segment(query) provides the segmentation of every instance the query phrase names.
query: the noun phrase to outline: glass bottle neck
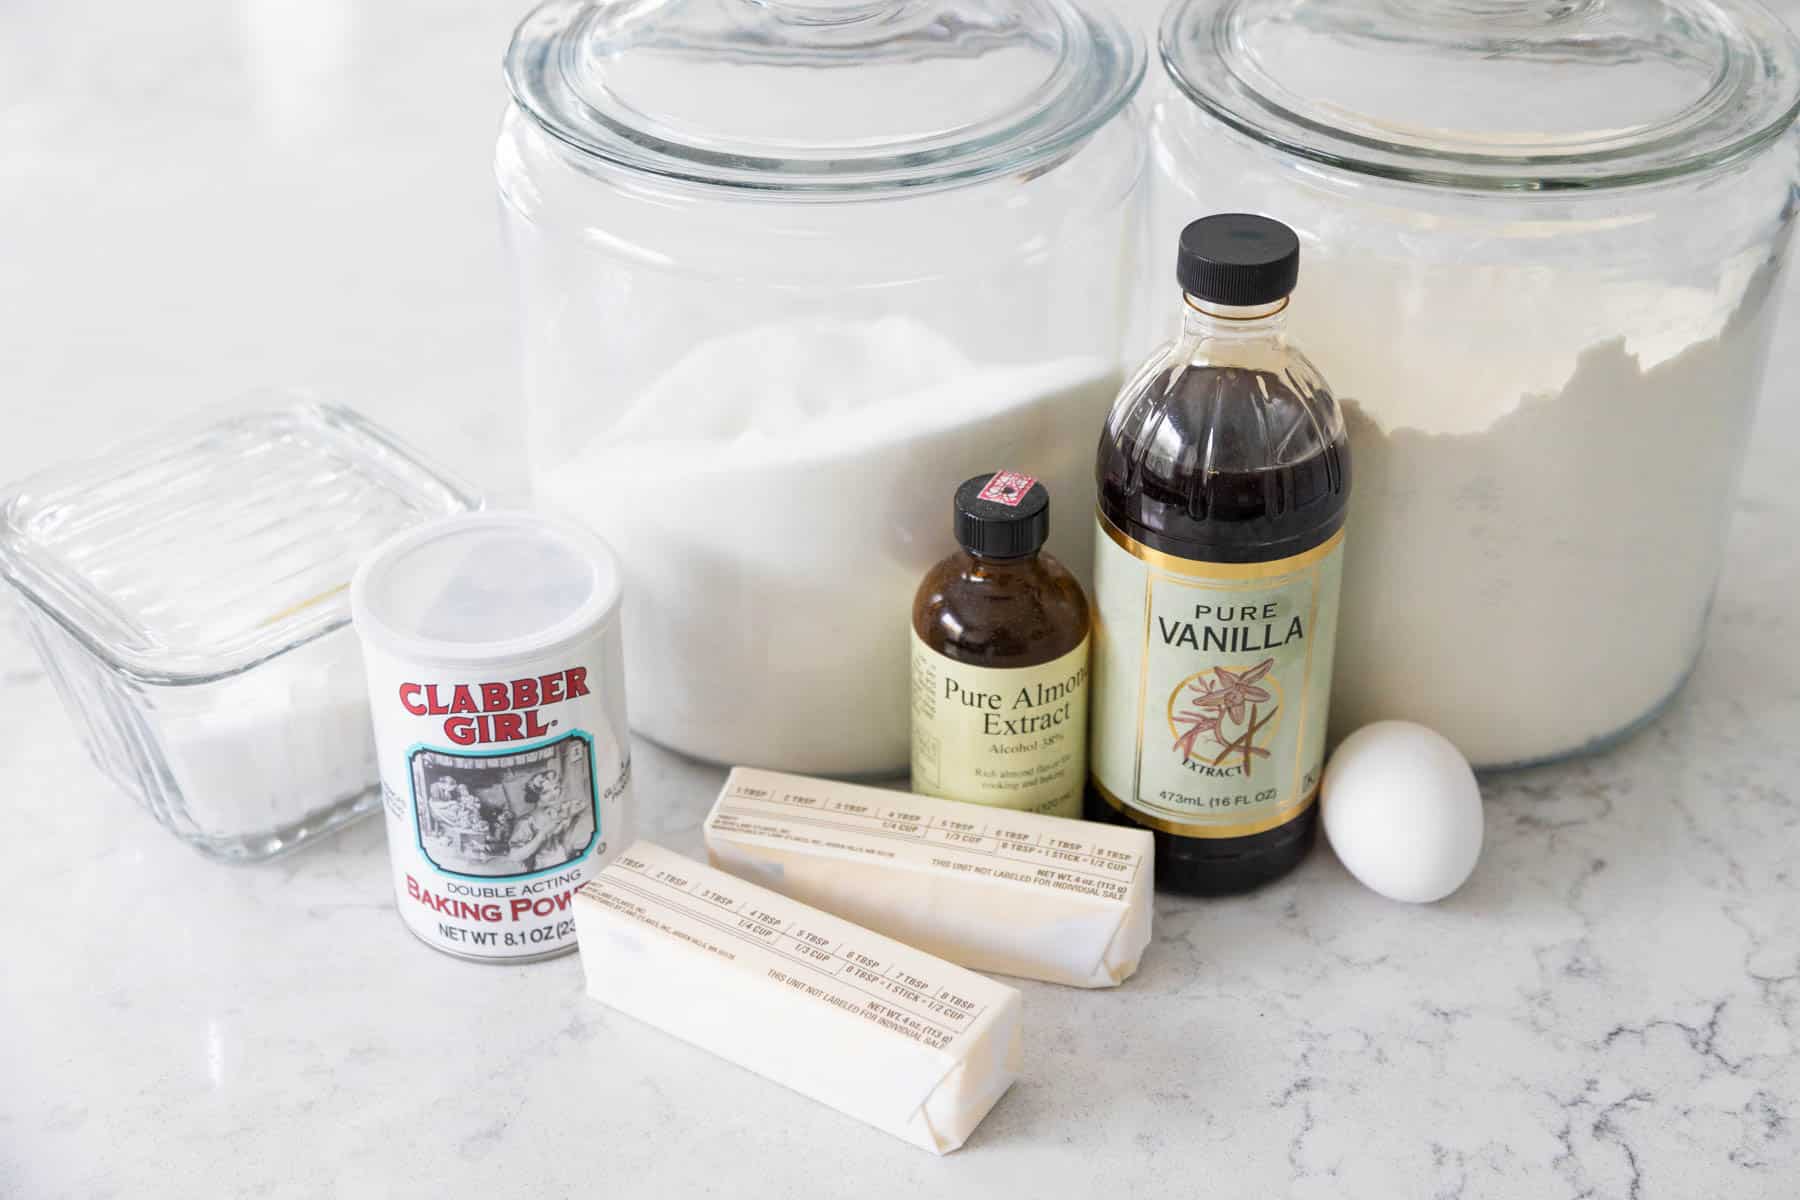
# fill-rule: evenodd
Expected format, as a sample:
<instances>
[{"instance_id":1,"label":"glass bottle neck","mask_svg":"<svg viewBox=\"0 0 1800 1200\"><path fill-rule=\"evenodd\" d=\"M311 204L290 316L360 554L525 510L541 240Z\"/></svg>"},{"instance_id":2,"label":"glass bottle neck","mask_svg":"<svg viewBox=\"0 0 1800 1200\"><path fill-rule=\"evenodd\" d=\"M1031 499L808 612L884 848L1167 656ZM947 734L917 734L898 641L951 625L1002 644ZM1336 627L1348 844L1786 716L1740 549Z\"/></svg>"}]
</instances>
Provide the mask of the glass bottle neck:
<instances>
[{"instance_id":1,"label":"glass bottle neck","mask_svg":"<svg viewBox=\"0 0 1800 1200\"><path fill-rule=\"evenodd\" d=\"M1041 551L1032 551L1023 555L1004 557L986 555L963 547L965 557L965 571L976 574L997 573L1011 569L1030 566L1038 560Z\"/></svg>"},{"instance_id":2,"label":"glass bottle neck","mask_svg":"<svg viewBox=\"0 0 1800 1200\"><path fill-rule=\"evenodd\" d=\"M1285 332L1288 297L1266 304L1250 306L1234 306L1217 304L1189 294L1183 294L1183 336L1189 338L1244 340L1280 338Z\"/></svg>"}]
</instances>

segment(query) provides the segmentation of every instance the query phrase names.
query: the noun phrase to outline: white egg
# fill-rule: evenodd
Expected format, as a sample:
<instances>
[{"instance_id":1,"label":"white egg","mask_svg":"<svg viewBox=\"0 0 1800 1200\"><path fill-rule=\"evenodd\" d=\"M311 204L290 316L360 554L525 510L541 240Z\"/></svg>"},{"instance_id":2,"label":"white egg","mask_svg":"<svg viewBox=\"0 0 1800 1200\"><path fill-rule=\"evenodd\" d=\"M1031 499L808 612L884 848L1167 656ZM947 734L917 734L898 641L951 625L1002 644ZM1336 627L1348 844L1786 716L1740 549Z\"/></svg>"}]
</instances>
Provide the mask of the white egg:
<instances>
[{"instance_id":1,"label":"white egg","mask_svg":"<svg viewBox=\"0 0 1800 1200\"><path fill-rule=\"evenodd\" d=\"M1474 871L1483 842L1483 811L1479 788L1468 762L1450 741L1429 728L1407 721L1389 720L1367 725L1344 739L1330 759L1321 786L1322 821L1331 846L1350 873L1372 890L1398 901L1425 903L1442 899L1458 889Z\"/></svg>"}]
</instances>

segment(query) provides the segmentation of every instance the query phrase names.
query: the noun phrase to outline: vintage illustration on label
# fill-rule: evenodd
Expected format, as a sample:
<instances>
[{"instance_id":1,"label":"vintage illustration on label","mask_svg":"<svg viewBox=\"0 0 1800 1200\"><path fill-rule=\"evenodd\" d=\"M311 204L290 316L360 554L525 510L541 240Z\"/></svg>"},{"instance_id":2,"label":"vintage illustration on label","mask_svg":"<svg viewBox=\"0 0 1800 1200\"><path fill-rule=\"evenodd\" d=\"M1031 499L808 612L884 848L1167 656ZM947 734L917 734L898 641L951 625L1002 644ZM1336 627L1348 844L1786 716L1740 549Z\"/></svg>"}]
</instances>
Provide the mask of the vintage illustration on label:
<instances>
[{"instance_id":1,"label":"vintage illustration on label","mask_svg":"<svg viewBox=\"0 0 1800 1200\"><path fill-rule=\"evenodd\" d=\"M616 635L609 629L603 653L571 665L565 660L521 664L498 679L479 673L446 672L423 678L410 667L370 654L378 742L394 748L383 758L383 785L389 824L388 842L402 917L413 932L432 945L469 958L526 960L573 946L572 896L631 836L629 801L631 763L617 700Z\"/></svg>"},{"instance_id":2,"label":"vintage illustration on label","mask_svg":"<svg viewBox=\"0 0 1800 1200\"><path fill-rule=\"evenodd\" d=\"M1155 828L1196 837L1241 837L1281 825L1313 802L1322 765L1342 544L1342 533L1300 555L1264 563L1218 564L1181 559L1143 547L1102 524L1096 580L1095 715L1090 751L1093 780L1103 798Z\"/></svg>"},{"instance_id":3,"label":"vintage illustration on label","mask_svg":"<svg viewBox=\"0 0 1800 1200\"><path fill-rule=\"evenodd\" d=\"M483 754L453 753L420 747L411 756L416 835L421 853L433 866L449 874L475 878L516 878L559 868L586 855L599 835L600 816L591 737L574 733L531 750Z\"/></svg>"},{"instance_id":4,"label":"vintage illustration on label","mask_svg":"<svg viewBox=\"0 0 1800 1200\"><path fill-rule=\"evenodd\" d=\"M1251 776L1256 759L1269 759L1268 744L1276 731L1272 726L1281 709L1278 680L1270 680L1267 687L1257 686L1275 664L1274 658L1266 658L1252 667L1234 672L1220 665L1184 678L1169 698L1170 725L1175 737L1175 747L1190 761L1209 761L1214 768L1240 758L1244 777Z\"/></svg>"}]
</instances>

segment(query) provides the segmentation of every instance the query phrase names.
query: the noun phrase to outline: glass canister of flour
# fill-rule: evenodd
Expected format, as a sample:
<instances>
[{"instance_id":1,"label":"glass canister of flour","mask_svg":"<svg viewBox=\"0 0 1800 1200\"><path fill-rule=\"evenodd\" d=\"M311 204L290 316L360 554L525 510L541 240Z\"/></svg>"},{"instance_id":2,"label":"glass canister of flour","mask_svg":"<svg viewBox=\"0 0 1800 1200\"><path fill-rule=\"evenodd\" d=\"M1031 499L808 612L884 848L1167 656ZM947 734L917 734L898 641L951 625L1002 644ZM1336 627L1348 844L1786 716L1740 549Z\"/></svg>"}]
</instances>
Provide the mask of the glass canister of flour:
<instances>
[{"instance_id":1,"label":"glass canister of flour","mask_svg":"<svg viewBox=\"0 0 1800 1200\"><path fill-rule=\"evenodd\" d=\"M1690 671L1707 618L1754 403L1760 391L1793 223L1799 144L1789 128L1800 94L1795 43L1775 17L1743 0L1609 0L1608 4L1512 2L1446 5L1400 0L1178 0L1159 33L1166 72L1153 97L1154 218L1143 287L1157 295L1182 222L1194 211L1248 209L1276 216L1300 232L1307 264L1290 325L1343 403L1356 470L1332 712L1337 734L1378 718L1410 718L1440 729L1480 768L1525 764L1602 747L1654 714Z\"/></svg>"},{"instance_id":2,"label":"glass canister of flour","mask_svg":"<svg viewBox=\"0 0 1800 1200\"><path fill-rule=\"evenodd\" d=\"M613 5L561 1L542 6L520 25L505 66L514 99L500 133L495 164L519 295L531 470L538 507L581 521L618 549L634 607L626 631L633 725L656 741L698 758L839 776L901 771L908 761L906 608L918 579L941 554L942 500L964 479L997 463L1028 461L1068 511L1084 511L1093 496L1088 440L1117 390L1141 210L1142 127L1128 106L1145 68L1141 43L1103 7L1072 0L693 0L675 5ZM1084 579L1093 553L1077 521L1052 532L1049 550Z\"/></svg>"},{"instance_id":3,"label":"glass canister of flour","mask_svg":"<svg viewBox=\"0 0 1800 1200\"><path fill-rule=\"evenodd\" d=\"M635 835L620 632L620 572L610 549L586 532L521 513L491 513L444 519L388 541L364 563L352 584L353 618L363 645L397 903L406 927L433 948L477 960L523 961L565 952L576 945L570 898Z\"/></svg>"}]
</instances>

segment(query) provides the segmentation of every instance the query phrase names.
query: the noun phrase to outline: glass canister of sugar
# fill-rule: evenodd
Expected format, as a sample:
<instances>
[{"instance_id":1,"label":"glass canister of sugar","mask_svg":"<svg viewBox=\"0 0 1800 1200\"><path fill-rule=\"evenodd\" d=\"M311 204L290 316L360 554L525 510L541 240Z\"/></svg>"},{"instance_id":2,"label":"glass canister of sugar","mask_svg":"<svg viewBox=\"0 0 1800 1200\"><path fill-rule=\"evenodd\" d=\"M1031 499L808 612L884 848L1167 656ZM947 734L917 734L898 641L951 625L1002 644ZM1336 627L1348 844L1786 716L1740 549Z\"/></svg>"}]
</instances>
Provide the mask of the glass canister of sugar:
<instances>
[{"instance_id":1,"label":"glass canister of sugar","mask_svg":"<svg viewBox=\"0 0 1800 1200\"><path fill-rule=\"evenodd\" d=\"M406 927L428 945L459 957L487 961L528 961L566 952L576 946L571 896L635 837L620 630L621 573L608 546L581 530L525 513L481 513L450 517L396 536L365 560L351 587L356 629L363 643L397 904Z\"/></svg>"},{"instance_id":2,"label":"glass canister of sugar","mask_svg":"<svg viewBox=\"0 0 1800 1200\"><path fill-rule=\"evenodd\" d=\"M660 744L715 762L859 777L903 770L908 758L906 630L896 618L939 553L943 498L964 478L1002 462L1026 462L1070 511L1084 509L1093 491L1088 437L1117 390L1141 210L1142 134L1130 102L1145 69L1140 40L1103 5L1077 0L709 0L640 6L552 0L521 22L505 64L514 102L504 118L494 160L520 304L531 471L537 505L590 527L618 550L634 605L626 633L634 726ZM1082 578L1093 553L1079 525L1053 530L1049 549Z\"/></svg>"},{"instance_id":3,"label":"glass canister of sugar","mask_svg":"<svg viewBox=\"0 0 1800 1200\"><path fill-rule=\"evenodd\" d=\"M1308 260L1291 327L1340 397L1359 476L1347 520L1357 551L1346 561L1333 708L1333 736L1379 718L1410 718L1443 731L1478 768L1518 765L1598 748L1636 727L1674 693L1695 660L1716 583L1752 410L1762 384L1793 227L1800 142L1791 125L1800 96L1800 50L1776 17L1744 0L1611 0L1603 4L1432 4L1409 0L1178 0L1159 33L1164 67L1152 118L1154 226L1144 290L1157 290L1180 223L1194 210L1252 209L1276 216L1299 231Z\"/></svg>"},{"instance_id":4,"label":"glass canister of sugar","mask_svg":"<svg viewBox=\"0 0 1800 1200\"><path fill-rule=\"evenodd\" d=\"M477 498L349 410L272 393L30 479L0 498L0 568L21 604L25 628L96 766L179 837L212 858L250 862L290 850L373 811L377 800L375 763L357 644L349 626L348 584L361 556L399 529L479 505Z\"/></svg>"}]
</instances>

